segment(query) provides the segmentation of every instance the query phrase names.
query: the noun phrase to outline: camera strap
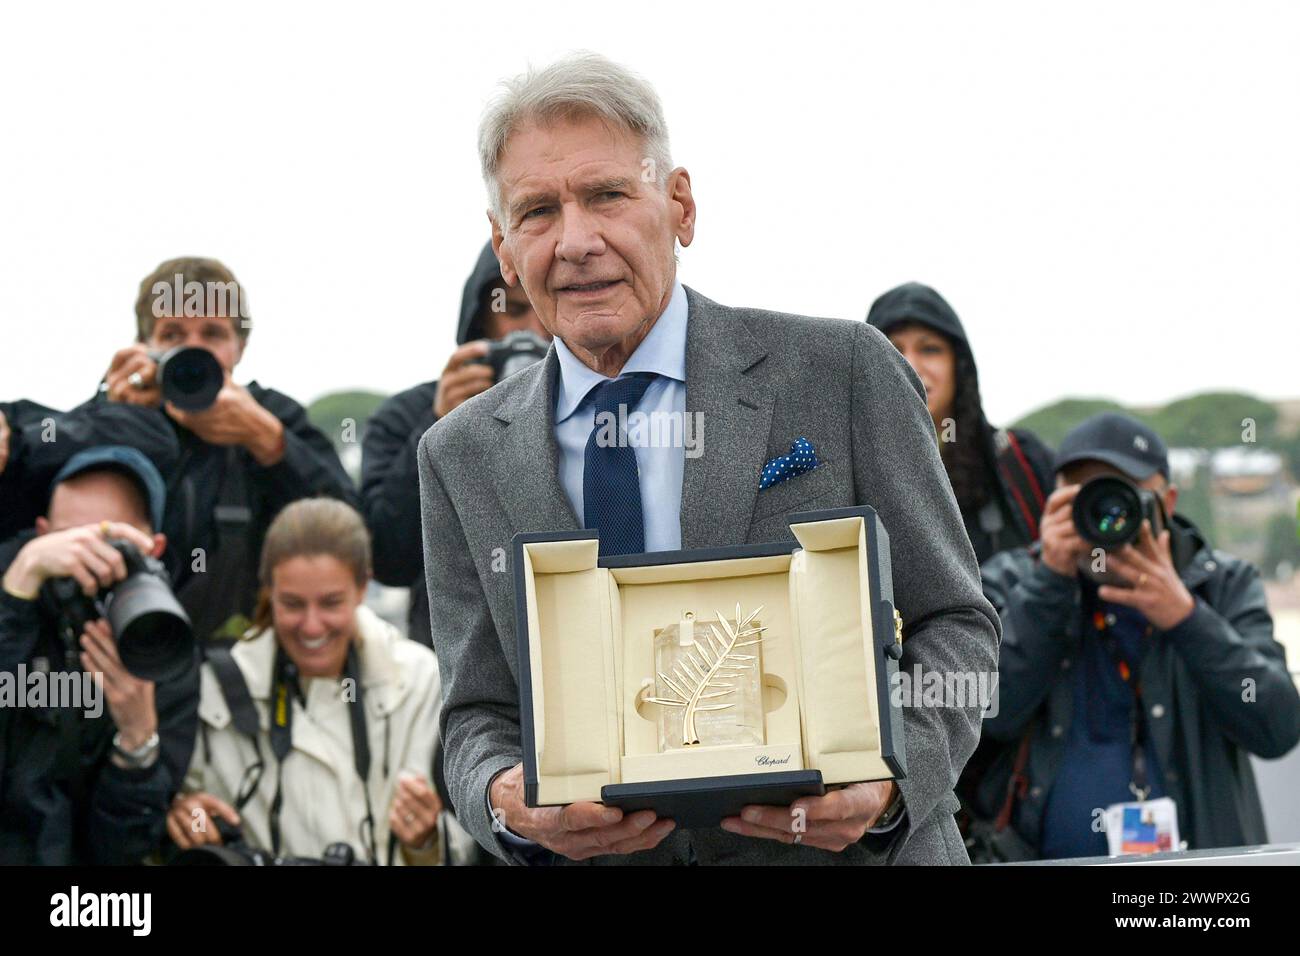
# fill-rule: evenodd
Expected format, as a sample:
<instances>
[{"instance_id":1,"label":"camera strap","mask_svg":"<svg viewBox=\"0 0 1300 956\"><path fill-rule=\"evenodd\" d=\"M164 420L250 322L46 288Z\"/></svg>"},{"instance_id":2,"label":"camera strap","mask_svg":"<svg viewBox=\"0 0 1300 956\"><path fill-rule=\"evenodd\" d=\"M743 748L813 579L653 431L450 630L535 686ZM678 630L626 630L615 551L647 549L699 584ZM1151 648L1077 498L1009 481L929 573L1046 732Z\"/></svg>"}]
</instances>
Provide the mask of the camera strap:
<instances>
[{"instance_id":1,"label":"camera strap","mask_svg":"<svg viewBox=\"0 0 1300 956\"><path fill-rule=\"evenodd\" d=\"M995 460L1002 479L1003 486L1008 490L1016 506L1015 515L1031 543L1039 537L1038 518L1045 506L1046 496L1015 435L1007 429L997 429L994 434Z\"/></svg>"},{"instance_id":2,"label":"camera strap","mask_svg":"<svg viewBox=\"0 0 1300 956\"><path fill-rule=\"evenodd\" d=\"M292 751L292 727L293 709L291 693L300 695L297 668L281 649L277 647L272 691L270 736L272 751L276 759L276 790L270 810L270 826L273 852L279 855L281 838L280 819L283 802L283 764ZM352 691L347 702L353 747L354 767L362 785L366 808L361 825L361 838L367 857L372 864L377 862L374 818L369 789L369 775L371 756L364 707L364 695L356 646L354 641L349 647L344 670L344 692Z\"/></svg>"},{"instance_id":3,"label":"camera strap","mask_svg":"<svg viewBox=\"0 0 1300 956\"><path fill-rule=\"evenodd\" d=\"M1138 801L1145 801L1151 792L1145 747L1146 741L1145 719L1140 680L1135 665L1130 663L1120 650L1117 639L1110 632L1109 627L1100 611L1096 611L1095 623L1101 643L1114 664L1120 680L1133 689L1132 716L1130 727L1130 743L1132 767L1129 788ZM1149 625L1146 637L1151 633Z\"/></svg>"},{"instance_id":4,"label":"camera strap","mask_svg":"<svg viewBox=\"0 0 1300 956\"><path fill-rule=\"evenodd\" d=\"M235 729L250 739L256 754L255 762L246 769L235 803L235 810L242 810L255 793L266 767L261 751L259 718L245 679L229 648L218 643L206 648L206 659L211 664L228 706ZM281 841L280 818L283 802L282 767L292 750L292 729L293 709L290 695L299 693L296 668L281 649L277 648L271 699L270 739L272 752L276 759L276 789L269 815L273 854L279 854ZM344 674L345 686L353 692L348 704L355 770L361 780L367 811L362 823L362 841L371 862L376 862L375 826L369 787L371 757L358 655L354 643L349 648ZM387 857L389 866L394 862L396 849L396 838L390 834Z\"/></svg>"},{"instance_id":5,"label":"camera strap","mask_svg":"<svg viewBox=\"0 0 1300 956\"><path fill-rule=\"evenodd\" d=\"M251 617L255 597L257 560L252 545L253 512L246 472L238 448L231 446L221 450L223 464L217 500L213 513L215 539L213 551L207 558L206 572L190 576L176 594L193 620L196 638L202 643L222 633L231 619ZM192 515L187 515L186 532L193 538ZM194 475L186 475L184 481L193 482ZM186 451L192 457L192 448ZM237 637L237 633L225 636Z\"/></svg>"}]
</instances>

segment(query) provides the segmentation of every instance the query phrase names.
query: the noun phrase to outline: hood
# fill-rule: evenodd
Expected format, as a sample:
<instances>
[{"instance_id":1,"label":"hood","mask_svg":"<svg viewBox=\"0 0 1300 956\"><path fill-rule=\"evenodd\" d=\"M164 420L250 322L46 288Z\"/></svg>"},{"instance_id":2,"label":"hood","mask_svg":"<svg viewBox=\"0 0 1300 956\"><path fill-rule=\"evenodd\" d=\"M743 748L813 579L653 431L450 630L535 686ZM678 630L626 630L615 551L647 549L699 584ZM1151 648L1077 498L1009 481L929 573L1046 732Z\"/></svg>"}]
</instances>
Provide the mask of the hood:
<instances>
[{"instance_id":1,"label":"hood","mask_svg":"<svg viewBox=\"0 0 1300 956\"><path fill-rule=\"evenodd\" d=\"M866 321L879 330L887 334L889 328L903 321L914 321L940 332L956 342L964 345L969 353L969 345L964 328L956 313L944 298L933 288L919 283L909 282L891 289L877 298L870 308Z\"/></svg>"},{"instance_id":2,"label":"hood","mask_svg":"<svg viewBox=\"0 0 1300 956\"><path fill-rule=\"evenodd\" d=\"M457 344L463 344L469 341L485 337L478 318L478 314L483 303L486 290L495 285L504 285L498 260L489 241L482 249L473 269L464 286L457 332Z\"/></svg>"},{"instance_id":3,"label":"hood","mask_svg":"<svg viewBox=\"0 0 1300 956\"><path fill-rule=\"evenodd\" d=\"M954 349L968 360L982 419L984 418L979 390L977 367L964 327L955 311L935 289L920 283L909 282L885 292L874 301L865 321L887 335L890 328L903 322L916 322L944 335L952 342ZM989 428L985 419L984 426Z\"/></svg>"}]
</instances>

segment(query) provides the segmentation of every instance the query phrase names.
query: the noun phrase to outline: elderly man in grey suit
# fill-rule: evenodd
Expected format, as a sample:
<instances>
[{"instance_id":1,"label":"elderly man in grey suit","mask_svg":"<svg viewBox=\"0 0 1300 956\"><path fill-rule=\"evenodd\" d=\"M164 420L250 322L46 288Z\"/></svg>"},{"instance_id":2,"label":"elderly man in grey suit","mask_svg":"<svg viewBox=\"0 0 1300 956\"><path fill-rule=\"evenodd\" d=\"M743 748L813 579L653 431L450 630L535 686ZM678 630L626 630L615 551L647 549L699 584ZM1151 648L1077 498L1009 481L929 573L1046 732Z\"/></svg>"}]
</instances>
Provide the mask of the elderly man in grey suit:
<instances>
[{"instance_id":1,"label":"elderly man in grey suit","mask_svg":"<svg viewBox=\"0 0 1300 956\"><path fill-rule=\"evenodd\" d=\"M599 56L584 53L510 81L481 121L479 147L493 240L505 282L521 284L555 341L545 360L464 403L425 433L418 451L432 636L441 662L446 776L460 821L492 852L515 862L860 864L969 862L954 821L954 785L979 736L979 705L907 708L904 721L908 768L905 780L853 784L787 807L748 807L716 828L685 830L647 810L628 814L594 803L528 809L523 799L513 587L503 562L516 532L600 528L602 554L687 549L789 539L786 517L791 511L870 504L890 531L895 598L905 620L902 668L956 674L992 673L996 667L999 619L981 594L978 568L943 468L920 382L888 340L866 324L723 307L677 282L675 249L692 242L697 211L688 172L670 163L667 132L657 95L642 79ZM620 406L648 413L667 412L704 425L698 446L603 449L593 433L597 415ZM765 466L800 438L811 444L819 466L759 490Z\"/></svg>"}]
</instances>

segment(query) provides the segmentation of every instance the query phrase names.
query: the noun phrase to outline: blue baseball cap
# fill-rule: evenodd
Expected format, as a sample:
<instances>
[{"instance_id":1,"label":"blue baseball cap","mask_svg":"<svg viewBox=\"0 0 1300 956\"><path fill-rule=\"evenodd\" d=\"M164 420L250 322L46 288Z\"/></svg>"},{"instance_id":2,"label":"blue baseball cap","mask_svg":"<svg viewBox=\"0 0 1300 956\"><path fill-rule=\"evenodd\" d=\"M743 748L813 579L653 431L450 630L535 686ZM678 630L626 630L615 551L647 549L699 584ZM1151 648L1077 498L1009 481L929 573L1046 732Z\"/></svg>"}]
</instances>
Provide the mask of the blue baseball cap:
<instances>
[{"instance_id":1,"label":"blue baseball cap","mask_svg":"<svg viewBox=\"0 0 1300 956\"><path fill-rule=\"evenodd\" d=\"M93 470L115 470L124 472L137 481L146 498L154 532L161 532L166 498L165 483L156 466L139 450L128 446L111 445L89 448L74 454L60 469L50 484L51 496L55 487L64 481Z\"/></svg>"}]
</instances>

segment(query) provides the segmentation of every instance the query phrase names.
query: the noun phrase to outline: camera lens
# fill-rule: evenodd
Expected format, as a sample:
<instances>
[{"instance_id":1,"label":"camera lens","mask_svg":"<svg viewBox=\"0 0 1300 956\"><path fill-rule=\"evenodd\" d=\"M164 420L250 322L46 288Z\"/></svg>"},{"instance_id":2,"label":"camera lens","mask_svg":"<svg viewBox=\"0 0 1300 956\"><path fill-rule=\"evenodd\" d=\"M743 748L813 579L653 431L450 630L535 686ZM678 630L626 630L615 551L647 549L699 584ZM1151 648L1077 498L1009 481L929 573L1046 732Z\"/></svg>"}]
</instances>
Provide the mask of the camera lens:
<instances>
[{"instance_id":1,"label":"camera lens","mask_svg":"<svg viewBox=\"0 0 1300 956\"><path fill-rule=\"evenodd\" d=\"M179 678L193 665L195 642L189 617L173 593L162 569L151 569L148 562L132 545L116 540L112 545L122 553L128 567L128 576L111 589L104 601L106 615L117 642L119 654L124 666L139 679L161 682Z\"/></svg>"},{"instance_id":2,"label":"camera lens","mask_svg":"<svg viewBox=\"0 0 1300 956\"><path fill-rule=\"evenodd\" d=\"M1100 476L1085 482L1075 499L1072 514L1075 525L1081 536L1090 542L1105 547L1120 546L1136 538L1144 515L1141 499L1137 488L1124 479L1116 476Z\"/></svg>"},{"instance_id":3,"label":"camera lens","mask_svg":"<svg viewBox=\"0 0 1300 956\"><path fill-rule=\"evenodd\" d=\"M180 347L167 352L159 362L159 378L165 399L184 411L200 411L211 406L224 383L224 373L219 363L209 350L198 347Z\"/></svg>"}]
</instances>

